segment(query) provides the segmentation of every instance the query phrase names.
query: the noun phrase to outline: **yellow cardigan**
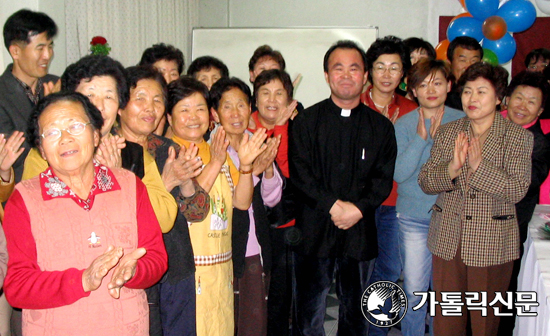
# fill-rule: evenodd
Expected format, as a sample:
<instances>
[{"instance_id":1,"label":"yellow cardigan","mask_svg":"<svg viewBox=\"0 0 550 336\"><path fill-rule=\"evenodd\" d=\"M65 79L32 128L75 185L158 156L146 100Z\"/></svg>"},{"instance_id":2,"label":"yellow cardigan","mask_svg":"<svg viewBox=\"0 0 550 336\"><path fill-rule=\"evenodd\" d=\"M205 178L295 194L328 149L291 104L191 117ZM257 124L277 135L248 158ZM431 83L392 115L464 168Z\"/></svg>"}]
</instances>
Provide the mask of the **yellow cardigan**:
<instances>
[{"instance_id":1,"label":"yellow cardigan","mask_svg":"<svg viewBox=\"0 0 550 336\"><path fill-rule=\"evenodd\" d=\"M175 198L166 190L157 166L152 156L144 148L144 176L142 180L146 187L149 197L151 203L163 233L169 232L174 225L175 220L178 211L178 207ZM39 175L42 172L47 169L48 165L36 148L32 148L29 153L25 161L22 180L29 179Z\"/></svg>"}]
</instances>

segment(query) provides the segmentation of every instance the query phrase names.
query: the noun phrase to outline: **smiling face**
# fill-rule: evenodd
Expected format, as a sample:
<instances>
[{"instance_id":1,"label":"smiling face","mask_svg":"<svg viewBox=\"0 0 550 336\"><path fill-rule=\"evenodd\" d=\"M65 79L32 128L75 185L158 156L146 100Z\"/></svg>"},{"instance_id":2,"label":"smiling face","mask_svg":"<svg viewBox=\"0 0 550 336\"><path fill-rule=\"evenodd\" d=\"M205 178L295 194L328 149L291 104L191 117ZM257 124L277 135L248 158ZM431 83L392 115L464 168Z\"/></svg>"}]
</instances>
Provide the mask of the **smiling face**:
<instances>
[{"instance_id":1,"label":"smiling face","mask_svg":"<svg viewBox=\"0 0 550 336\"><path fill-rule=\"evenodd\" d=\"M275 79L260 87L256 96L256 103L262 124L267 125L275 125L277 119L285 110L289 103L289 98L287 92L284 87L282 82L278 79Z\"/></svg>"},{"instance_id":2,"label":"smiling face","mask_svg":"<svg viewBox=\"0 0 550 336\"><path fill-rule=\"evenodd\" d=\"M250 103L246 94L237 88L233 88L223 93L219 102L218 111L212 110L214 118L217 122L220 122L226 132L231 135L238 135L243 134L247 127L251 111Z\"/></svg>"},{"instance_id":3,"label":"smiling face","mask_svg":"<svg viewBox=\"0 0 550 336\"><path fill-rule=\"evenodd\" d=\"M165 104L161 85L156 81L152 79L143 79L138 81L135 88L130 89L130 99L125 109L119 111L121 123L121 127L124 137L133 142L137 142L137 139L142 138L150 134L156 129L165 110Z\"/></svg>"},{"instance_id":4,"label":"smiling face","mask_svg":"<svg viewBox=\"0 0 550 336\"><path fill-rule=\"evenodd\" d=\"M167 84L171 83L173 81L178 79L179 77L178 65L176 61L174 60L159 60L153 64L153 68L154 67L159 71L160 71L165 79Z\"/></svg>"},{"instance_id":5,"label":"smiling face","mask_svg":"<svg viewBox=\"0 0 550 336\"><path fill-rule=\"evenodd\" d=\"M83 107L80 103L69 101L58 101L50 105L43 111L38 120L39 133L43 134L54 128L62 129L61 136L59 139L53 140L46 138L41 138L40 146L40 150L43 157L48 163L56 175L63 176L71 175L79 172L89 167L92 163L94 153L95 149L99 143L99 131L94 131L91 124L86 126L83 133L78 135L71 135L65 130L72 124L76 122L86 123L90 122L85 112Z\"/></svg>"},{"instance_id":6,"label":"smiling face","mask_svg":"<svg viewBox=\"0 0 550 336\"><path fill-rule=\"evenodd\" d=\"M428 75L417 87L412 90L415 97L417 97L421 107L425 109L438 109L444 105L447 95L451 87L451 82L448 82L441 71L436 72Z\"/></svg>"},{"instance_id":7,"label":"smiling face","mask_svg":"<svg viewBox=\"0 0 550 336\"><path fill-rule=\"evenodd\" d=\"M27 84L32 81L44 76L48 73L48 68L54 54L53 47L53 41L47 37L47 32L30 37L30 43L26 44L22 43L18 43L12 44L9 48L10 53L14 61L14 75Z\"/></svg>"},{"instance_id":8,"label":"smiling face","mask_svg":"<svg viewBox=\"0 0 550 336\"><path fill-rule=\"evenodd\" d=\"M214 67L210 67L209 69L205 70L206 69L201 70L196 73L195 72L194 78L198 80L204 84L208 87L208 90L210 90L213 84L217 82L221 77L221 73L220 70Z\"/></svg>"},{"instance_id":9,"label":"smiling face","mask_svg":"<svg viewBox=\"0 0 550 336\"><path fill-rule=\"evenodd\" d=\"M331 96L337 105L343 108L339 102L351 102L351 105L358 101L364 85L367 80L367 74L364 69L364 61L358 50L352 49L336 48L330 55L328 61L328 72L325 73L325 78L331 89Z\"/></svg>"},{"instance_id":10,"label":"smiling face","mask_svg":"<svg viewBox=\"0 0 550 336\"><path fill-rule=\"evenodd\" d=\"M542 103L543 95L540 89L531 86L521 85L515 88L508 100L508 118L515 123L523 126L532 123L543 111Z\"/></svg>"},{"instance_id":11,"label":"smiling face","mask_svg":"<svg viewBox=\"0 0 550 336\"><path fill-rule=\"evenodd\" d=\"M191 95L181 100L174 106L168 119L175 135L185 140L196 143L200 143L204 141L202 136L207 132L209 124L209 113L207 103L203 95L196 92Z\"/></svg>"},{"instance_id":12,"label":"smiling face","mask_svg":"<svg viewBox=\"0 0 550 336\"><path fill-rule=\"evenodd\" d=\"M399 54L381 54L373 63L371 76L373 82L372 84L374 89L382 93L393 94L395 90L400 83L403 75L403 65Z\"/></svg>"},{"instance_id":13,"label":"smiling face","mask_svg":"<svg viewBox=\"0 0 550 336\"><path fill-rule=\"evenodd\" d=\"M101 113L104 120L104 124L101 131L101 137L106 136L110 131L116 119L119 108L119 99L118 95L117 84L114 78L110 76L95 76L90 79L82 79L75 91L88 97L91 102L98 108Z\"/></svg>"},{"instance_id":14,"label":"smiling face","mask_svg":"<svg viewBox=\"0 0 550 336\"><path fill-rule=\"evenodd\" d=\"M249 71L250 77L250 82L254 82L255 78L262 72L266 70L277 69L281 70L280 69L280 65L272 58L268 56L266 56L259 59L254 66L254 67L253 71Z\"/></svg>"},{"instance_id":15,"label":"smiling face","mask_svg":"<svg viewBox=\"0 0 550 336\"><path fill-rule=\"evenodd\" d=\"M465 83L461 98L462 98L463 109L469 118L471 120L479 124L492 124L494 118L497 105L501 102L498 98L494 87L488 80L482 77L480 77L473 81L469 81Z\"/></svg>"},{"instance_id":16,"label":"smiling face","mask_svg":"<svg viewBox=\"0 0 550 336\"><path fill-rule=\"evenodd\" d=\"M456 47L453 53L453 58L451 64L452 72L454 76L456 81L457 81L470 65L477 63L481 61L481 54L479 50L471 50L463 48L459 46L460 47Z\"/></svg>"}]
</instances>

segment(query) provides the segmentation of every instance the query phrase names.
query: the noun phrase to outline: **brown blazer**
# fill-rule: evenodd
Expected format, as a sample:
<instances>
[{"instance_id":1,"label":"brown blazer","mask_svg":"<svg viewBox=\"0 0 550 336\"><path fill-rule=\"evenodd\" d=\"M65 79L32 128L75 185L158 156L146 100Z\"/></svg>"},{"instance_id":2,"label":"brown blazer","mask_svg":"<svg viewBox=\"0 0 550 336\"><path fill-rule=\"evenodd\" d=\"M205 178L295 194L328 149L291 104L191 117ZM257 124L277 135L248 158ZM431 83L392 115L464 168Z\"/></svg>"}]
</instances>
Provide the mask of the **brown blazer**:
<instances>
[{"instance_id":1,"label":"brown blazer","mask_svg":"<svg viewBox=\"0 0 550 336\"><path fill-rule=\"evenodd\" d=\"M463 131L470 137L470 120L466 117L443 125L437 132L431 152L431 156L419 174L418 181L423 191L428 194L439 194L434 205L428 238L428 247L433 254L448 261L455 257L459 242L463 261L468 266L483 267L505 263L519 258L519 234L515 208L515 204L523 198L529 187L531 175L531 154L533 146L533 137L531 133L504 118L497 112L482 149L482 161L476 171L472 174L467 183L467 170L463 169L459 176L452 181L448 172L448 165L453 156L455 140L459 132Z\"/></svg>"}]
</instances>

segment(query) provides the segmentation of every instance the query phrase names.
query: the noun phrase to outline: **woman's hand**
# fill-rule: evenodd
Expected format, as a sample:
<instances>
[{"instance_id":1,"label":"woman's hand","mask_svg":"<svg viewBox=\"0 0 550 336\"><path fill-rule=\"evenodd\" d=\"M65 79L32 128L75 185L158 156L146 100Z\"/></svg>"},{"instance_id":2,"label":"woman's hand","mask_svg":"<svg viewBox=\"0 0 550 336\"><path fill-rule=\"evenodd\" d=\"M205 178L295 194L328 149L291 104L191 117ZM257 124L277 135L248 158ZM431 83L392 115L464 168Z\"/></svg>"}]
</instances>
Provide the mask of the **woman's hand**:
<instances>
[{"instance_id":1,"label":"woman's hand","mask_svg":"<svg viewBox=\"0 0 550 336\"><path fill-rule=\"evenodd\" d=\"M482 158L481 153L481 147L480 143L479 138L475 137L472 137L469 144L468 153L468 163L470 168L475 172L479 166L480 163Z\"/></svg>"},{"instance_id":2,"label":"woman's hand","mask_svg":"<svg viewBox=\"0 0 550 336\"><path fill-rule=\"evenodd\" d=\"M294 100L281 112L276 120L275 125L279 126L283 126L287 123L289 119L293 119L295 117L295 113L298 101Z\"/></svg>"},{"instance_id":3,"label":"woman's hand","mask_svg":"<svg viewBox=\"0 0 550 336\"><path fill-rule=\"evenodd\" d=\"M108 285L109 293L113 298L118 299L120 296L120 290L135 274L137 263L139 259L143 257L146 253L146 249L142 247L143 248L138 248L132 252L123 256L114 270L112 275L111 280Z\"/></svg>"},{"instance_id":4,"label":"woman's hand","mask_svg":"<svg viewBox=\"0 0 550 336\"><path fill-rule=\"evenodd\" d=\"M123 251L122 247L114 247L113 245L109 245L106 251L101 255L96 258L87 269L83 272L82 277L82 285L85 292L93 291L99 288L103 279L113 267L115 267L123 255Z\"/></svg>"},{"instance_id":5,"label":"woman's hand","mask_svg":"<svg viewBox=\"0 0 550 336\"><path fill-rule=\"evenodd\" d=\"M266 150L267 146L263 143L267 137L266 130L265 128L259 128L249 140L248 134L244 134L239 147L238 155L240 163L241 170L249 170L251 166L254 161L260 154Z\"/></svg>"},{"instance_id":6,"label":"woman's hand","mask_svg":"<svg viewBox=\"0 0 550 336\"><path fill-rule=\"evenodd\" d=\"M466 161L469 146L467 137L464 132L459 132L459 133L455 141L455 145L453 154L453 158L449 164L448 170L451 178L452 179L456 178L460 173L461 168L463 167Z\"/></svg>"},{"instance_id":7,"label":"woman's hand","mask_svg":"<svg viewBox=\"0 0 550 336\"><path fill-rule=\"evenodd\" d=\"M117 135L109 135L101 139L99 146L96 152L95 157L102 165L109 167L121 168L122 166L121 149L125 148L126 144L125 142L125 138Z\"/></svg>"},{"instance_id":8,"label":"woman's hand","mask_svg":"<svg viewBox=\"0 0 550 336\"><path fill-rule=\"evenodd\" d=\"M166 189L170 192L174 188L179 185L183 195L187 197L192 196L194 193L193 183L191 179L199 175L202 170L202 160L198 155L198 147L193 143L186 149L184 145L180 149L179 154L176 158L176 150L172 147L169 148L169 155L162 172L162 178ZM191 189L189 194L185 192L190 185Z\"/></svg>"},{"instance_id":9,"label":"woman's hand","mask_svg":"<svg viewBox=\"0 0 550 336\"><path fill-rule=\"evenodd\" d=\"M43 83L44 93L44 97L50 94L58 92L61 90L61 79L60 79L56 82L51 81L49 82Z\"/></svg>"},{"instance_id":10,"label":"woman's hand","mask_svg":"<svg viewBox=\"0 0 550 336\"><path fill-rule=\"evenodd\" d=\"M425 124L425 119L423 109L421 106L418 110L419 116L417 127L417 133L423 140L427 140L428 133Z\"/></svg>"},{"instance_id":11,"label":"woman's hand","mask_svg":"<svg viewBox=\"0 0 550 336\"><path fill-rule=\"evenodd\" d=\"M7 141L4 134L0 134L0 177L4 182L9 182L11 175L11 167L19 157L24 151L24 149L22 146L25 140L24 133L19 131L14 131Z\"/></svg>"},{"instance_id":12,"label":"woman's hand","mask_svg":"<svg viewBox=\"0 0 550 336\"><path fill-rule=\"evenodd\" d=\"M431 123L430 130L429 130L431 138L434 139L437 130L441 124L442 118L445 110L445 106L444 105L437 111L435 116L431 117Z\"/></svg>"},{"instance_id":13,"label":"woman's hand","mask_svg":"<svg viewBox=\"0 0 550 336\"><path fill-rule=\"evenodd\" d=\"M254 161L253 166L253 174L256 176L260 175L261 173L265 171L265 177L269 179L273 176L273 163L276 158L282 135L280 134L276 137L269 138L266 142L266 147L265 151L258 156Z\"/></svg>"},{"instance_id":14,"label":"woman's hand","mask_svg":"<svg viewBox=\"0 0 550 336\"><path fill-rule=\"evenodd\" d=\"M222 126L219 126L217 130L212 139L210 148L211 158L211 162L216 162L222 165L225 163L227 156L227 149L229 145L229 141L226 137L225 131Z\"/></svg>"}]
</instances>

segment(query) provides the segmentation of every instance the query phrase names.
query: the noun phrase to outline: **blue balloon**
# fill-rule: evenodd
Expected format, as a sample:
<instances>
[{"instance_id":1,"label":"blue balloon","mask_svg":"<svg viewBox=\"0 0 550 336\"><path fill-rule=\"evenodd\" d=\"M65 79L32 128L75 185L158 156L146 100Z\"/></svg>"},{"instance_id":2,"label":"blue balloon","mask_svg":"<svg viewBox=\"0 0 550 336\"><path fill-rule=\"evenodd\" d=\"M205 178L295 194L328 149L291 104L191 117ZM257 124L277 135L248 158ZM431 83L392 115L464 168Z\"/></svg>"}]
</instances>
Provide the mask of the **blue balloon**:
<instances>
[{"instance_id":1,"label":"blue balloon","mask_svg":"<svg viewBox=\"0 0 550 336\"><path fill-rule=\"evenodd\" d=\"M530 1L522 0L510 0L503 5L497 12L496 15L501 17L507 22L508 31L516 33L516 32L520 32L525 30L532 26L536 18L536 10L534 5Z\"/></svg>"},{"instance_id":2,"label":"blue balloon","mask_svg":"<svg viewBox=\"0 0 550 336\"><path fill-rule=\"evenodd\" d=\"M479 20L483 21L489 17L495 15L498 9L499 4L499 0L465 0L465 5L468 12L475 18Z\"/></svg>"},{"instance_id":3,"label":"blue balloon","mask_svg":"<svg viewBox=\"0 0 550 336\"><path fill-rule=\"evenodd\" d=\"M460 36L467 36L471 37L475 39L479 42L484 38L482 31L482 26L483 22L479 20L475 19L471 17L462 17L452 21L447 30L447 40L451 41Z\"/></svg>"},{"instance_id":4,"label":"blue balloon","mask_svg":"<svg viewBox=\"0 0 550 336\"><path fill-rule=\"evenodd\" d=\"M510 33L506 33L503 38L493 41L494 40L485 39L481 42L483 47L491 50L496 54L500 64L506 63L510 61L514 57L516 50L516 41Z\"/></svg>"}]
</instances>

